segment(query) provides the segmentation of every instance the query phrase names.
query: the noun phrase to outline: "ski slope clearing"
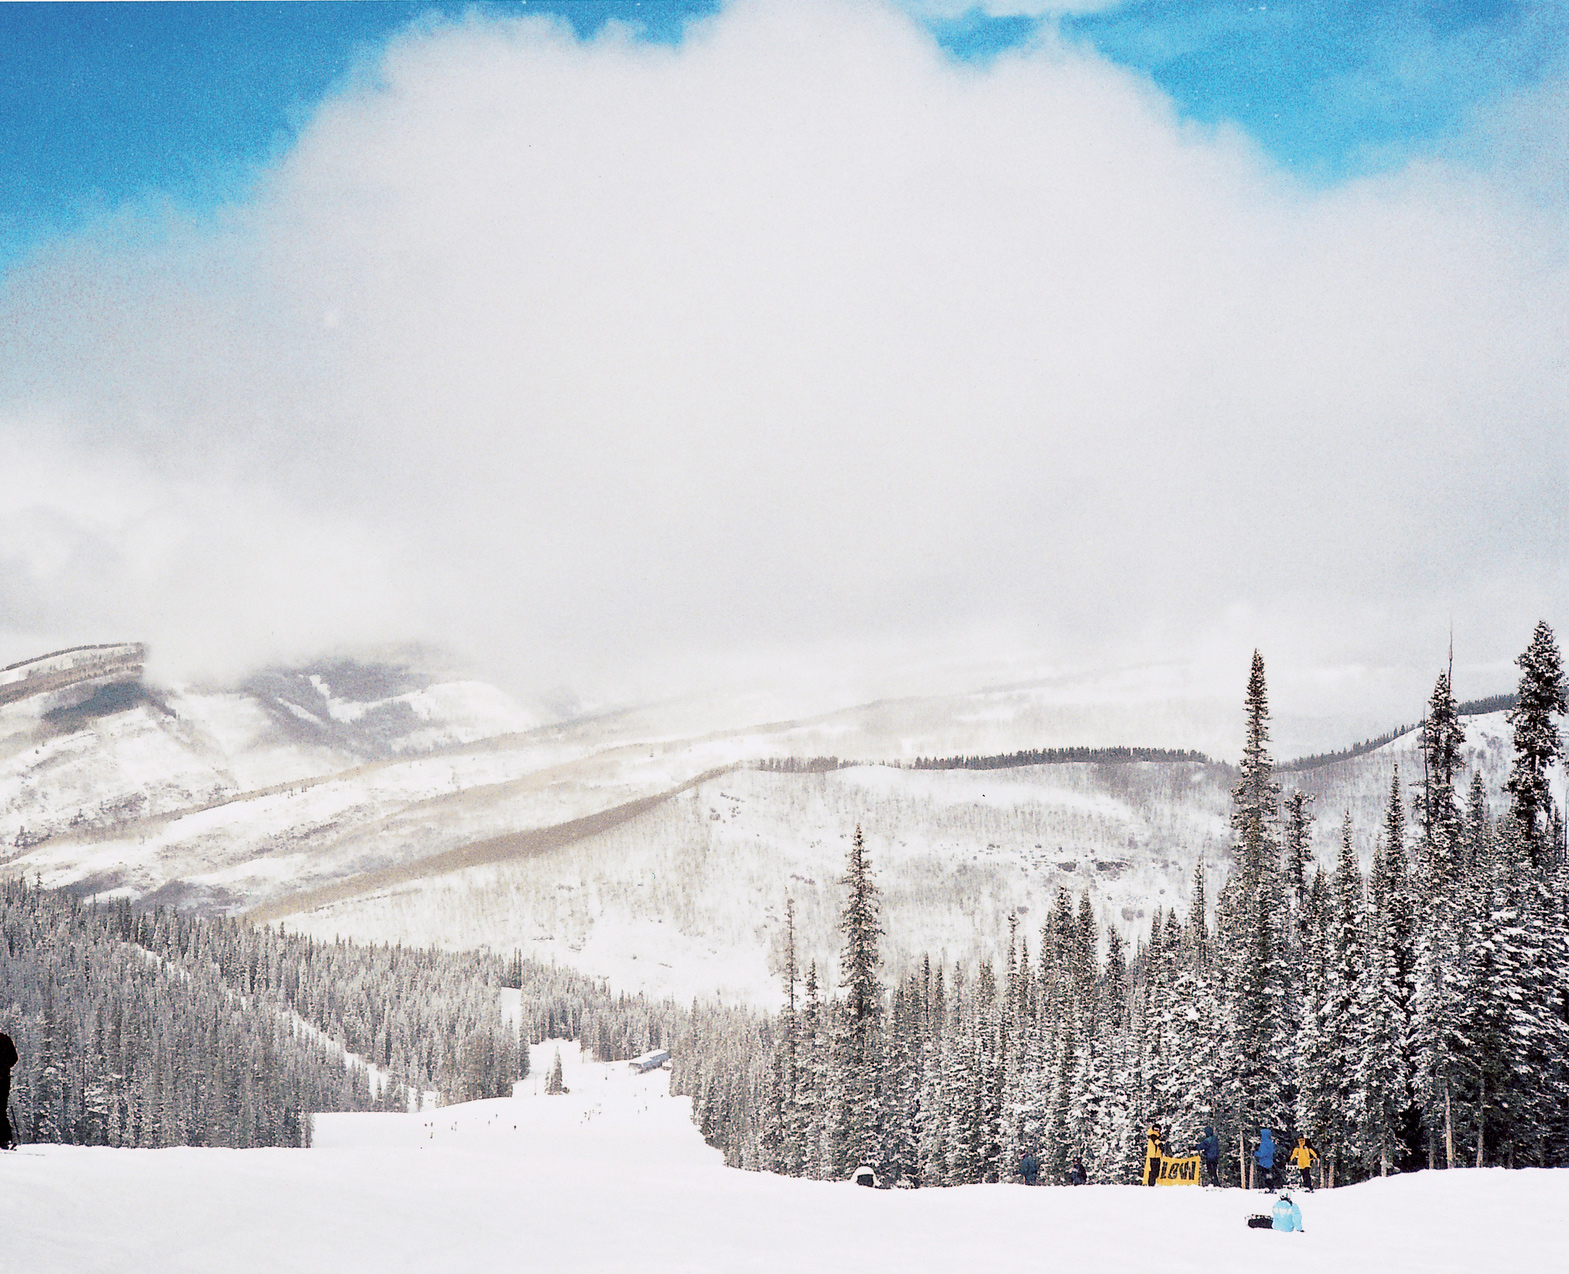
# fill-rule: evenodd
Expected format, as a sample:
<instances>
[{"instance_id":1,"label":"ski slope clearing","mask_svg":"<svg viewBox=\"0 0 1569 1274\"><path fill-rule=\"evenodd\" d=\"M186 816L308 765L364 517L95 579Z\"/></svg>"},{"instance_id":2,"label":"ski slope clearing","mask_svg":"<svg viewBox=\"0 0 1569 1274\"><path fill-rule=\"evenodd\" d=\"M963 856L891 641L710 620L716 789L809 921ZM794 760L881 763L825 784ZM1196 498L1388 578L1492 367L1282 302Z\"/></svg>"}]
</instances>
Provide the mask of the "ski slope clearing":
<instances>
[{"instance_id":1,"label":"ski slope clearing","mask_svg":"<svg viewBox=\"0 0 1569 1274\"><path fill-rule=\"evenodd\" d=\"M727 1170L690 1123L688 1099L666 1095L667 1074L633 1075L625 1064L582 1063L573 1045L560 1044L568 1096L540 1095L556 1044L533 1050L534 1071L515 1096L406 1115L320 1115L313 1150L120 1150L49 1146L0 1157L0 1222L7 1268L45 1274L289 1271L382 1274L392 1271L636 1270L643 1274L894 1270L906 1274L1046 1268L1122 1273L1243 1271L1468 1274L1491 1268L1553 1269L1560 1258L1559 1219L1569 1207L1569 1172L1482 1170L1424 1173L1300 1197L1307 1232L1300 1235L1248 1230L1243 1217L1270 1202L1262 1193L1100 1186L1079 1189L970 1186L946 1190L880 1191Z\"/></svg>"}]
</instances>

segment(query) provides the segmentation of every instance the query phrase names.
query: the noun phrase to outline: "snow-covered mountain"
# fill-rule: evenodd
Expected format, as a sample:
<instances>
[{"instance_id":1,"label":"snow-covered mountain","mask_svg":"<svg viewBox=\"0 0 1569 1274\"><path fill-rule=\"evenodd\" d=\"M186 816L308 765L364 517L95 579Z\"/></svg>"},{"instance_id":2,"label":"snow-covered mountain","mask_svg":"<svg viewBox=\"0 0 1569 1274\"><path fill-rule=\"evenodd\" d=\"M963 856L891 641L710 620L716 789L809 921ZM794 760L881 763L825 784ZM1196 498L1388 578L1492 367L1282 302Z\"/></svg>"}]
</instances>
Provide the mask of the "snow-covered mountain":
<instances>
[{"instance_id":1,"label":"snow-covered mountain","mask_svg":"<svg viewBox=\"0 0 1569 1274\"><path fill-rule=\"evenodd\" d=\"M610 977L615 986L685 996L710 992L769 1006L777 1000L786 898L794 900L800 956L837 978L839 886L849 834L862 825L883 898L884 952L891 976L923 958L1000 959L1006 948L1011 916L1036 949L1039 928L1059 889L1088 894L1101 923L1116 925L1131 942L1147 934L1153 909L1187 906L1195 866L1203 859L1213 891L1229 867L1231 768L1214 763L1052 764L1001 770L921 770L862 765L812 775L741 769L707 780L626 822L540 857L498 862L369 888L359 895L296 910L288 923L316 934L522 951ZM1396 765L1408 785L1421 771L1413 734L1362 756L1282 778L1286 792L1299 787L1314 796L1314 845L1321 862L1333 864L1342 813L1349 809L1363 861L1370 856ZM1496 792L1509 765L1508 732L1501 713L1468 718L1466 760Z\"/></svg>"},{"instance_id":2,"label":"snow-covered mountain","mask_svg":"<svg viewBox=\"0 0 1569 1274\"><path fill-rule=\"evenodd\" d=\"M998 770L905 769L914 756L991 753L1080 742L1173 745L1182 709L1152 713L1144 727L1130 705L1108 709L1104 720L1036 685L855 705L790 719L772 698L705 696L553 722L489 685L409 661L338 661L260 674L231 690L145 687L123 648L105 648L107 665L56 660L0 708L0 838L7 867L86 894L124 895L275 920L322 935L523 951L611 978L617 987L773 1003L786 899L795 900L802 956L833 968L844 847L855 825L864 827L881 888L890 972L920 958L995 958L1005 947L1010 916L1031 937L1059 889L1088 894L1100 918L1136 940L1156 907L1184 906L1198 860L1216 877L1227 868L1230 768L1214 762L1067 763ZM1316 796L1318 855L1331 862L1342 811L1351 810L1362 854L1369 854L1396 763L1408 786L1421 775L1413 734L1364 755L1281 779ZM1497 792L1509 760L1508 729L1497 712L1468 719L1465 762ZM800 773L755 769L758 759L828 755L896 762Z\"/></svg>"}]
</instances>

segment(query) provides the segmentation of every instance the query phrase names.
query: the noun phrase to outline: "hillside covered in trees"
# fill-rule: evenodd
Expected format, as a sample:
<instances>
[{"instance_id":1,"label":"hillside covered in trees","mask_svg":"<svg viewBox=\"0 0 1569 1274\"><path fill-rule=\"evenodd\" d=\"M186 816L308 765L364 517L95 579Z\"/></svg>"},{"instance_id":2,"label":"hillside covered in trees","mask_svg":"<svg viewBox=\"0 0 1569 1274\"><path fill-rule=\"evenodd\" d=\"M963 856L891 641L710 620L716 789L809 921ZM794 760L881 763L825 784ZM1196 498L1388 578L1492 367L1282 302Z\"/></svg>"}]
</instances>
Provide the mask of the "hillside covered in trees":
<instances>
[{"instance_id":1,"label":"hillside covered in trees","mask_svg":"<svg viewBox=\"0 0 1569 1274\"><path fill-rule=\"evenodd\" d=\"M13 879L0 888L0 1025L14 1038L21 1060L13 1073L12 1104L20 1140L114 1146L299 1146L309 1144L313 1112L407 1108L412 1094L446 1103L508 1095L527 1069L527 1045L548 1038L579 1038L606 1060L673 1045L691 1057L697 1037L711 1038L715 1058L754 1039L756 1019L715 1006L701 1010L610 993L601 981L524 959L317 940L240 920L200 918L162 908L135 911L126 901L93 905ZM502 988L520 993L515 1022L503 1019Z\"/></svg>"},{"instance_id":2,"label":"hillside covered in trees","mask_svg":"<svg viewBox=\"0 0 1569 1274\"><path fill-rule=\"evenodd\" d=\"M1563 754L1555 719L1566 711L1562 663L1551 631L1541 623L1522 657L1519 697L1509 716L1515 752L1498 811L1479 776L1459 773L1463 733L1447 673L1438 678L1421 727L1421 773L1393 777L1370 871L1361 870L1345 815L1335 867L1317 870L1308 848L1313 809L1305 791L1282 797L1270 752L1264 661L1255 653L1246 698L1247 744L1232 797L1233 868L1211 911L1200 866L1186 912L1156 911L1147 938L1131 955L1113 926L1104 952L1089 901L1060 890L1032 955L1027 935L1011 931L1004 968L927 965L889 989L877 983L878 893L858 830L848 861L839 998L828 995L829 972L786 958L785 1002L770 1055L744 1066L704 1066L697 1082L703 1131L736 1163L786 1174L835 1179L868 1162L889 1182L930 1186L1006 1180L1025 1149L1038 1152L1050 1180L1081 1154L1093 1181L1137 1180L1146 1124L1163 1123L1171 1146L1191 1145L1212 1125L1224 1144L1223 1180L1239 1181L1261 1125L1311 1136L1334 1183L1422 1168L1569 1164L1569 884L1563 816L1549 795L1548 770Z\"/></svg>"}]
</instances>

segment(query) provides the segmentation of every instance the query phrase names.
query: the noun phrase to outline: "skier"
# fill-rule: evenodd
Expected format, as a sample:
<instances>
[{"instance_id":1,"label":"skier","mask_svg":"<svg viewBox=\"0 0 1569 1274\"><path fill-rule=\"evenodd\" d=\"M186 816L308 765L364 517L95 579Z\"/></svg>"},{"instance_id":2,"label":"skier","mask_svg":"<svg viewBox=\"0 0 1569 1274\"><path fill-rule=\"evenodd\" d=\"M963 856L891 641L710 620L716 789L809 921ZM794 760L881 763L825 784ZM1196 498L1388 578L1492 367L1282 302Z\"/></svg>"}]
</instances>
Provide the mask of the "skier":
<instances>
[{"instance_id":1,"label":"skier","mask_svg":"<svg viewBox=\"0 0 1569 1274\"><path fill-rule=\"evenodd\" d=\"M1254 1159L1262 1171L1262 1189L1275 1190L1274 1169L1275 1147L1270 1127L1261 1127L1259 1147L1254 1154Z\"/></svg>"},{"instance_id":2,"label":"skier","mask_svg":"<svg viewBox=\"0 0 1569 1274\"><path fill-rule=\"evenodd\" d=\"M1304 1228L1300 1209L1288 1194L1283 1193L1272 1208L1272 1228L1277 1231L1292 1232L1303 1232Z\"/></svg>"},{"instance_id":3,"label":"skier","mask_svg":"<svg viewBox=\"0 0 1569 1274\"><path fill-rule=\"evenodd\" d=\"M1158 1182L1163 1154L1161 1129L1157 1123L1152 1122L1147 1133L1147 1146L1144 1185L1154 1187Z\"/></svg>"},{"instance_id":4,"label":"skier","mask_svg":"<svg viewBox=\"0 0 1569 1274\"><path fill-rule=\"evenodd\" d=\"M1311 1166L1319 1157L1305 1136L1299 1136L1295 1147L1290 1154L1289 1163L1298 1168L1300 1175L1300 1185L1308 1192L1313 1192Z\"/></svg>"},{"instance_id":5,"label":"skier","mask_svg":"<svg viewBox=\"0 0 1569 1274\"><path fill-rule=\"evenodd\" d=\"M1028 1186L1033 1186L1037 1184L1039 1161L1032 1151L1026 1151L1021 1159L1019 1167L1019 1174L1024 1183Z\"/></svg>"},{"instance_id":6,"label":"skier","mask_svg":"<svg viewBox=\"0 0 1569 1274\"><path fill-rule=\"evenodd\" d=\"M1076 1186L1087 1184L1087 1174L1080 1157L1074 1157L1067 1176L1069 1185Z\"/></svg>"},{"instance_id":7,"label":"skier","mask_svg":"<svg viewBox=\"0 0 1569 1274\"><path fill-rule=\"evenodd\" d=\"M1219 1188L1218 1165L1220 1151L1220 1143L1212 1127L1206 1126L1203 1137L1198 1145L1205 1176L1205 1184Z\"/></svg>"},{"instance_id":8,"label":"skier","mask_svg":"<svg viewBox=\"0 0 1569 1274\"><path fill-rule=\"evenodd\" d=\"M9 1101L11 1070L18 1060L18 1055L13 1041L9 1035L0 1030L0 1149L15 1150L15 1144L13 1130L9 1120Z\"/></svg>"}]
</instances>

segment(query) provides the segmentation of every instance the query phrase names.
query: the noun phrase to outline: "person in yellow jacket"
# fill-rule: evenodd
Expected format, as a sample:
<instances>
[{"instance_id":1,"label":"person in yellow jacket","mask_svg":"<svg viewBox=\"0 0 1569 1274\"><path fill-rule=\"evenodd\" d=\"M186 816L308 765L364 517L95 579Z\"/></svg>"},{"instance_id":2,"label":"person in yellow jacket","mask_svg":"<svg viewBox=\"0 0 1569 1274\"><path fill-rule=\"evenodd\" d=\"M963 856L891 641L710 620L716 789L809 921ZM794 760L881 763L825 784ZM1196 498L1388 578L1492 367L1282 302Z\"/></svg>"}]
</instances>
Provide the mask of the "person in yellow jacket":
<instances>
[{"instance_id":1,"label":"person in yellow jacket","mask_svg":"<svg viewBox=\"0 0 1569 1274\"><path fill-rule=\"evenodd\" d=\"M1163 1155L1161 1130L1157 1123L1152 1123L1148 1129L1146 1159L1144 1182L1145 1186L1155 1186L1159 1179L1161 1160Z\"/></svg>"},{"instance_id":2,"label":"person in yellow jacket","mask_svg":"<svg viewBox=\"0 0 1569 1274\"><path fill-rule=\"evenodd\" d=\"M1289 1163L1299 1169L1302 1188L1311 1193L1313 1189L1311 1177L1311 1165L1320 1158L1317 1153L1311 1146L1305 1136L1299 1136L1296 1144L1289 1157Z\"/></svg>"}]
</instances>

